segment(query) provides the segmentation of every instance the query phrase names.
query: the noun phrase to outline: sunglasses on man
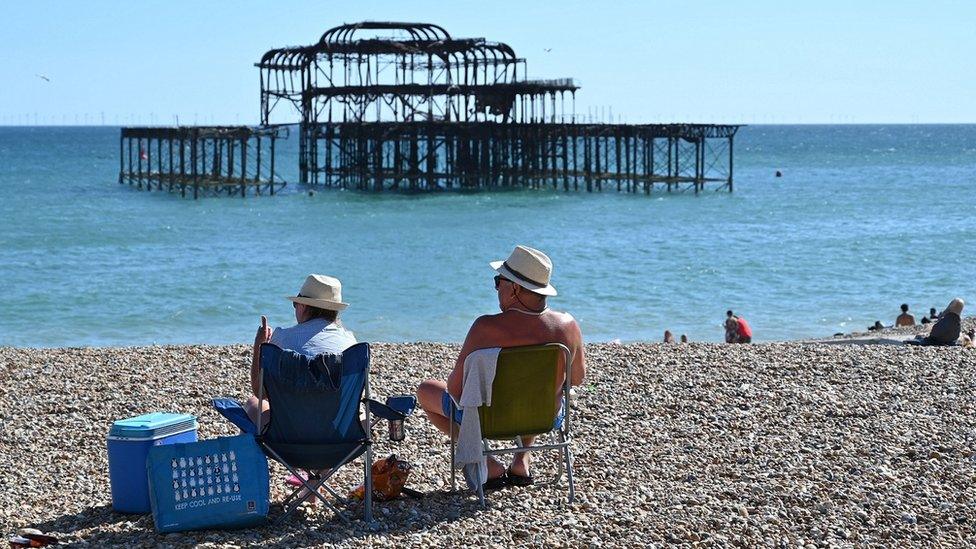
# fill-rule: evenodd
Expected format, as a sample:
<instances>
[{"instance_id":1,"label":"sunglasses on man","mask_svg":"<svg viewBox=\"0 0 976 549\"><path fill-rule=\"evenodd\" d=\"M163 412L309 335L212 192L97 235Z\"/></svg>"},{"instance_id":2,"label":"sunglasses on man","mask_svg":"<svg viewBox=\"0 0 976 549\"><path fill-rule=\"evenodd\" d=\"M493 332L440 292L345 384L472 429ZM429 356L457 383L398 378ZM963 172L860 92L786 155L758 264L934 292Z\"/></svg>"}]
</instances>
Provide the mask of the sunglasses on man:
<instances>
[{"instance_id":1,"label":"sunglasses on man","mask_svg":"<svg viewBox=\"0 0 976 549\"><path fill-rule=\"evenodd\" d=\"M494 275L494 286L497 291L501 281L503 280L511 283L512 281L500 275L496 275L495 277Z\"/></svg>"}]
</instances>

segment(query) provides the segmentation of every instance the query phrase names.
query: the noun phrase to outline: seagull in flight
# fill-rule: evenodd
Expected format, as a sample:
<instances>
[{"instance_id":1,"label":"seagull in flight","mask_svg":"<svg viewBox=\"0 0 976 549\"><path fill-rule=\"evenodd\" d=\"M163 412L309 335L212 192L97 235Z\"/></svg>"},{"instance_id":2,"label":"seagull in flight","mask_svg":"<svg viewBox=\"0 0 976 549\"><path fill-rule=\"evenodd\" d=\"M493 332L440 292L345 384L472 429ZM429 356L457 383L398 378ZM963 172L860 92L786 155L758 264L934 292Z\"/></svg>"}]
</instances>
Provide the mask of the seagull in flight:
<instances>
[{"instance_id":1,"label":"seagull in flight","mask_svg":"<svg viewBox=\"0 0 976 549\"><path fill-rule=\"evenodd\" d=\"M47 82L51 82L50 78L40 74L36 74L34 75L41 79L42 79Z\"/></svg>"},{"instance_id":2,"label":"seagull in flight","mask_svg":"<svg viewBox=\"0 0 976 549\"><path fill-rule=\"evenodd\" d=\"M545 48L544 51L548 53L549 52L551 52L552 48Z\"/></svg>"}]
</instances>

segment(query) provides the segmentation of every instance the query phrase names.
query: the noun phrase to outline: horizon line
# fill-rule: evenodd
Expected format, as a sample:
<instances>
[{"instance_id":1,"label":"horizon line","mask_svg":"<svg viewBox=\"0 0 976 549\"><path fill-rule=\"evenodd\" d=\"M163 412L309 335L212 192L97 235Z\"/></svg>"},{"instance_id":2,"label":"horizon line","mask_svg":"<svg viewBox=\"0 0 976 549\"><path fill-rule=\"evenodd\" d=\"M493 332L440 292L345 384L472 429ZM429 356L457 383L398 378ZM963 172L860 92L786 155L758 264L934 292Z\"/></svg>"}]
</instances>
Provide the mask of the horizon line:
<instances>
[{"instance_id":1,"label":"horizon line","mask_svg":"<svg viewBox=\"0 0 976 549\"><path fill-rule=\"evenodd\" d=\"M953 125L976 125L976 121L952 122L926 121L855 122L759 122L753 123L723 122L670 121L672 122L651 122L617 123L621 125L660 125L681 124L704 125L733 125L745 127L752 126L870 126L901 125L905 126L932 125L948 126ZM178 126L171 124L147 124L137 123L124 125L120 124L8 124L0 123L0 127L5 128L113 128L136 127L157 127L161 128L172 127L250 127L261 126L261 124L215 122L208 124L182 124ZM270 126L298 126L300 122L270 124ZM580 122L579 125L600 124L615 124L611 122Z\"/></svg>"}]
</instances>

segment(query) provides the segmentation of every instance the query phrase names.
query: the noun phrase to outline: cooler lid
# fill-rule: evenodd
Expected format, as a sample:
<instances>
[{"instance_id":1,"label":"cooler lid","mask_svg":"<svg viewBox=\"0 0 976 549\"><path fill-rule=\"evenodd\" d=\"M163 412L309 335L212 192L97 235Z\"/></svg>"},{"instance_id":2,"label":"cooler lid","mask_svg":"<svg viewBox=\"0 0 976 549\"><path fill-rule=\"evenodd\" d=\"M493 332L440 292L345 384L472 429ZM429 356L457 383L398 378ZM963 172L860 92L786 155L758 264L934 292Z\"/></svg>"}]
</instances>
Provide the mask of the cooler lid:
<instances>
[{"instance_id":1,"label":"cooler lid","mask_svg":"<svg viewBox=\"0 0 976 549\"><path fill-rule=\"evenodd\" d=\"M196 417L190 414L184 414L161 412L154 412L126 419L115 421L112 426L109 433L109 437L144 438L160 438L171 434L197 428Z\"/></svg>"}]
</instances>

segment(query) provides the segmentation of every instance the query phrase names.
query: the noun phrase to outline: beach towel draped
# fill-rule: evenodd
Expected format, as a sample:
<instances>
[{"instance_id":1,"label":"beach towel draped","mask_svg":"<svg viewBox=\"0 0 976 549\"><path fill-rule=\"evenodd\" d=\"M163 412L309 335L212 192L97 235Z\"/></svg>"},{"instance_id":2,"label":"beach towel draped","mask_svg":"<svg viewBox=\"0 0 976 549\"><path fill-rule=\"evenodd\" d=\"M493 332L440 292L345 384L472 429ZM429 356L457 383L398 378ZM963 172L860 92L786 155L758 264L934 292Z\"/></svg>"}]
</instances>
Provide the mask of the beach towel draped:
<instances>
[{"instance_id":1,"label":"beach towel draped","mask_svg":"<svg viewBox=\"0 0 976 549\"><path fill-rule=\"evenodd\" d=\"M480 485L488 478L487 469L487 460L482 450L482 436L478 408L483 405L491 406L491 394L500 348L495 347L473 351L465 358L464 367L462 393L458 404L462 411L462 419L458 437L458 447L456 457L456 464L465 468L475 475L469 475Z\"/></svg>"}]
</instances>

